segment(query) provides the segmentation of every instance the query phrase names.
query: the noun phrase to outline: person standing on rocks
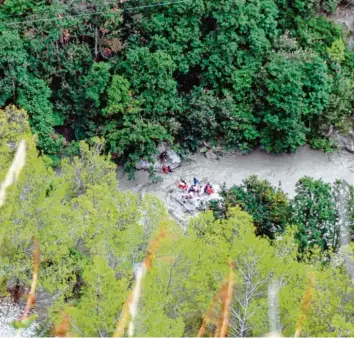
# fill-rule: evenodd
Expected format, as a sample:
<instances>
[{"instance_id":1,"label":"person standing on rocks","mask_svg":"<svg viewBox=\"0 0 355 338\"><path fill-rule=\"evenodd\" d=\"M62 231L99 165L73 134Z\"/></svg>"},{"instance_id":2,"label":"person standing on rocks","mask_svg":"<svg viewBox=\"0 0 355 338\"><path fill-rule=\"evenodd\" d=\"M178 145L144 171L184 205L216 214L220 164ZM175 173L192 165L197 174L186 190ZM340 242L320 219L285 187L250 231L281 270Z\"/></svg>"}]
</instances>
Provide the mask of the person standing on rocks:
<instances>
[{"instance_id":1,"label":"person standing on rocks","mask_svg":"<svg viewBox=\"0 0 355 338\"><path fill-rule=\"evenodd\" d=\"M160 155L160 159L162 162L166 162L168 155L166 151L163 151Z\"/></svg>"}]
</instances>

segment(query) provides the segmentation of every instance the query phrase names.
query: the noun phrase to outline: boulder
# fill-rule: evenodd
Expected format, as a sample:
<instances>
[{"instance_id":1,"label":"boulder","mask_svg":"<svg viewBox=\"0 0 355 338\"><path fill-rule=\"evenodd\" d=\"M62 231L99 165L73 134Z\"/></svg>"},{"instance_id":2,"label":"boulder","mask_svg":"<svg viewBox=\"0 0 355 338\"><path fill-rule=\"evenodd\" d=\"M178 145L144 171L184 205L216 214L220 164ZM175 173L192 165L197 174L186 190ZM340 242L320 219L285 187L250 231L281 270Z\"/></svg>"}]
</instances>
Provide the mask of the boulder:
<instances>
[{"instance_id":1,"label":"boulder","mask_svg":"<svg viewBox=\"0 0 355 338\"><path fill-rule=\"evenodd\" d=\"M157 151L160 155L163 152L168 150L169 148L168 144L165 142L160 143L157 147Z\"/></svg>"},{"instance_id":2,"label":"boulder","mask_svg":"<svg viewBox=\"0 0 355 338\"><path fill-rule=\"evenodd\" d=\"M354 153L354 137L353 132L349 132L349 133L345 135L341 134L337 131L335 131L331 136L331 138L336 144L339 149L346 150L349 152Z\"/></svg>"},{"instance_id":3,"label":"boulder","mask_svg":"<svg viewBox=\"0 0 355 338\"><path fill-rule=\"evenodd\" d=\"M345 0L342 5L337 7L335 13L328 15L328 19L334 22L335 24L343 26L343 36L346 43L349 49L353 50L354 46L354 0Z\"/></svg>"},{"instance_id":4,"label":"boulder","mask_svg":"<svg viewBox=\"0 0 355 338\"><path fill-rule=\"evenodd\" d=\"M138 170L148 170L152 164L152 163L149 162L145 160L142 159L135 165L135 169Z\"/></svg>"},{"instance_id":5,"label":"boulder","mask_svg":"<svg viewBox=\"0 0 355 338\"><path fill-rule=\"evenodd\" d=\"M206 153L205 151L205 155L207 159L214 160L218 159L218 157L216 153L215 153L213 149L209 149Z\"/></svg>"},{"instance_id":6,"label":"boulder","mask_svg":"<svg viewBox=\"0 0 355 338\"><path fill-rule=\"evenodd\" d=\"M144 159L140 159L140 161L135 165L135 169L138 170L149 170L149 169L152 165L154 169L154 171L160 172L162 171L162 167L164 164L171 167L172 171L173 170L182 165L182 160L180 156L174 151L165 143L162 143L158 145L157 150L157 154L155 158L154 163L148 161ZM160 161L160 154L165 151L167 152L167 158L165 162Z\"/></svg>"},{"instance_id":7,"label":"boulder","mask_svg":"<svg viewBox=\"0 0 355 338\"><path fill-rule=\"evenodd\" d=\"M168 158L168 159L166 160L170 162L173 169L178 167L180 166L182 162L181 158L176 152L172 150L168 150L167 152Z\"/></svg>"},{"instance_id":8,"label":"boulder","mask_svg":"<svg viewBox=\"0 0 355 338\"><path fill-rule=\"evenodd\" d=\"M165 150L167 153L167 158L165 162L162 162L159 157L160 153L157 155L156 160L154 164L154 171L160 172L162 171L162 167L164 164L171 167L172 170L176 169L177 167L181 166L182 162L182 160L180 156L174 151L168 148Z\"/></svg>"}]
</instances>

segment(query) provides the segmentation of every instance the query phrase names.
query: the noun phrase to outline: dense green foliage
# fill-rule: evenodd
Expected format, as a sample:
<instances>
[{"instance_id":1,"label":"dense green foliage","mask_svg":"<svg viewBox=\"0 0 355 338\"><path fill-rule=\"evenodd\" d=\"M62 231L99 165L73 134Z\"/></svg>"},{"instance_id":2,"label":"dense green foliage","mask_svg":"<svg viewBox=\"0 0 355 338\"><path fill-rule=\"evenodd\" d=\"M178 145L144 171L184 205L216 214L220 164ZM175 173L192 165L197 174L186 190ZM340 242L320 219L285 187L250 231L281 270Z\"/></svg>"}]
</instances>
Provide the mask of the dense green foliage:
<instances>
[{"instance_id":1,"label":"dense green foliage","mask_svg":"<svg viewBox=\"0 0 355 338\"><path fill-rule=\"evenodd\" d=\"M59 1L6 0L0 7L0 107L13 103L29 112L32 132L38 135L38 147L54 159L67 155L78 154L78 142L97 136L105 138L105 152L111 152L116 159L126 161L126 168L129 172L140 157L151 157L158 142L165 139L194 152L202 140L215 142L244 151L249 151L259 144L268 152L291 152L308 142L316 148L331 149L327 136L328 127L347 128L347 119L352 116L352 84L353 54L345 47L342 29L316 12L333 13L339 0L256 0L248 1L186 0L182 2L162 4L158 1L121 1L118 5L109 0Z\"/></svg>"},{"instance_id":2,"label":"dense green foliage","mask_svg":"<svg viewBox=\"0 0 355 338\"><path fill-rule=\"evenodd\" d=\"M214 304L213 316L209 319L206 333L212 335L215 331L221 307L220 301L212 303L228 276L231 262L234 273L233 292L231 298L229 336L264 336L270 329L268 318L268 289L271 282L277 286L280 329L284 336L293 336L301 310L309 273L315 276L313 297L302 331L302 336L331 336L336 332L338 336L353 337L353 282L344 266L344 254L328 252L328 264L323 264L321 253L315 249L310 260L299 261L297 257L298 245L294 238L301 224L286 228L273 243L266 236L255 236L254 220L258 231L267 231L266 227L274 222L284 228L283 213L289 202L281 191L254 177L246 180L241 187L231 189L231 202L246 200L242 208L247 208L251 215L237 207L229 206L224 218L216 219L211 211L202 213L190 221L186 231L168 218L162 203L149 194L142 197L118 190L114 165L102 156L103 144L100 139L93 139L90 147L82 141L79 146L80 156L64 161L58 173L52 171L49 157L39 157L28 127L26 113L12 106L0 111L0 181L4 178L19 140L26 139L28 151L25 166L16 183L9 188L4 206L0 210L0 297L15 292L20 287L27 287L31 284L33 266L32 261L33 235L38 239L40 247L40 260L35 309L41 314L40 336L47 336L67 317L67 326L64 333L70 336L112 336L126 299L134 285L134 270L146 254L150 242L155 242L157 252L150 254L152 263L142 282L142 290L135 322L135 336L173 337L196 336L210 305ZM316 207L324 213L323 206L327 208L330 191L325 183L307 178L299 182L294 215L301 217L314 198ZM317 214L312 212L309 223L316 224ZM343 249L349 250L349 260L354 247L351 243ZM154 240L162 228L164 235Z\"/></svg>"},{"instance_id":3,"label":"dense green foliage","mask_svg":"<svg viewBox=\"0 0 355 338\"><path fill-rule=\"evenodd\" d=\"M253 218L254 223L257 235L266 235L271 238L274 238L275 234L283 232L287 224L289 215L289 203L286 196L280 188L276 189L266 180L262 181L255 176L251 176L244 180L242 184L238 186L234 186L223 194L225 198L225 204L224 209L227 209L231 206L239 205L244 210L248 212Z\"/></svg>"},{"instance_id":4,"label":"dense green foliage","mask_svg":"<svg viewBox=\"0 0 355 338\"><path fill-rule=\"evenodd\" d=\"M261 180L254 176L249 176L242 184L233 186L229 189L224 188L222 194L224 198L223 202L217 201L211 201L210 206L216 218L228 218L228 210L233 207L238 206L249 213L253 218L256 231L256 235L264 235L273 240L282 234L288 225L296 225L295 238L299 247L299 251L302 256L308 251L316 246L322 250L335 250L339 248L341 227L345 227L344 231L348 234L349 239L353 240L353 202L354 187L347 187L348 195L339 195L340 182L328 183L308 177L304 177L297 182L294 197L290 198L279 188L274 187L266 180ZM338 202L344 206L343 220L340 219Z\"/></svg>"},{"instance_id":5,"label":"dense green foliage","mask_svg":"<svg viewBox=\"0 0 355 338\"><path fill-rule=\"evenodd\" d=\"M302 249L306 249L316 244L322 249L329 248L336 248L338 244L339 230L337 226L337 212L334 198L330 184L325 183L321 180L314 180L308 177L300 179L296 186L296 195L292 202L292 207L293 211L292 216L293 223L298 224L298 229L297 238Z\"/></svg>"},{"instance_id":6,"label":"dense green foliage","mask_svg":"<svg viewBox=\"0 0 355 338\"><path fill-rule=\"evenodd\" d=\"M142 199L134 194L117 192L116 167L101 155L102 145L99 139L90 149L86 143L80 143L80 156L63 162L60 172L57 176L42 158L38 158L34 143L28 132L25 113L11 106L5 111L0 111L1 132L3 144L0 164L1 172L0 181L4 178L15 149L9 148L8 143L16 145L18 139L26 137L29 149L25 167L17 184L9 189L5 204L0 213L1 228L0 232L1 246L0 258L2 295L8 286L10 290L19 285L25 286L30 285L32 265L31 249L33 235L39 240L41 254L39 292L42 296L50 299L51 323L61 319L63 312L67 313L87 336L112 335L117 315L128 293L128 288L132 281L132 264L138 263L143 259L149 240L154 234L157 227L166 215L161 202L149 195ZM74 336L82 333L73 331Z\"/></svg>"}]
</instances>

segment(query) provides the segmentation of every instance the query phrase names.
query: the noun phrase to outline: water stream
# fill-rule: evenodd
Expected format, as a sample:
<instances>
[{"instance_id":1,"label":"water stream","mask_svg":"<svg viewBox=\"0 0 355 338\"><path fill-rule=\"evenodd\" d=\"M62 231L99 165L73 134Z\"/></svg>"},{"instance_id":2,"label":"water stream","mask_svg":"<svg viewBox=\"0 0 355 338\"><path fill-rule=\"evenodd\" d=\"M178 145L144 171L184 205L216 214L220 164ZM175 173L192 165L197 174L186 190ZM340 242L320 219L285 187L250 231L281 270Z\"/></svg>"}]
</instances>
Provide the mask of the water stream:
<instances>
[{"instance_id":1,"label":"water stream","mask_svg":"<svg viewBox=\"0 0 355 338\"><path fill-rule=\"evenodd\" d=\"M185 162L170 175L160 174L164 181L154 184L150 184L148 172L142 171L137 171L135 180L131 181L128 178L122 171L118 170L119 190L130 190L137 193L153 193L160 197L166 204L170 212L178 207L177 203L169 197L169 190L180 178L184 179L188 183L192 182L193 176L201 180L210 181L221 185L225 182L228 187L236 184L240 184L242 180L251 175L256 175L271 182L275 186L281 184L282 188L291 198L294 194L295 183L302 177L307 175L331 183L338 179L343 179L350 184L354 184L354 158L353 154L343 151L336 152L327 154L323 152L314 150L307 146L305 146L293 154L286 154L278 155L268 154L260 150L256 150L247 155L237 154L233 154L225 156L218 160L212 160L208 159L202 154L195 154L191 156L189 161Z\"/></svg>"}]
</instances>

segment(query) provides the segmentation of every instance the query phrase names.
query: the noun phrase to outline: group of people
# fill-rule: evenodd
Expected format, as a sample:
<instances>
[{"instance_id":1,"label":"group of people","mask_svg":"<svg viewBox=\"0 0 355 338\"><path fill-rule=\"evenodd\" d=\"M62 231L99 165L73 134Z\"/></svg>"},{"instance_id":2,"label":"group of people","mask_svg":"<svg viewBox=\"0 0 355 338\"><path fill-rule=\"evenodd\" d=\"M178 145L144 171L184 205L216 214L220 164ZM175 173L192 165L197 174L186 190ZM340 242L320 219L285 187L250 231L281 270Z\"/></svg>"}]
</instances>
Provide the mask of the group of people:
<instances>
[{"instance_id":1,"label":"group of people","mask_svg":"<svg viewBox=\"0 0 355 338\"><path fill-rule=\"evenodd\" d=\"M193 184L189 187L187 183L185 181L181 179L178 185L178 187L182 190L187 192L186 198L193 198L195 194L200 194L201 190L201 188L199 184L199 180L195 177L193 179ZM165 164L162 165L162 169L163 173L168 174L173 172L170 166L171 165L166 165L165 163L168 157L167 151L163 151L159 156L160 160ZM203 190L203 192L209 195L210 195L215 192L214 191L212 185L208 182L205 186Z\"/></svg>"},{"instance_id":2,"label":"group of people","mask_svg":"<svg viewBox=\"0 0 355 338\"><path fill-rule=\"evenodd\" d=\"M193 198L195 194L200 194L201 190L198 179L194 177L193 179L193 183L189 188L185 181L181 179L178 185L179 188L184 191L187 191L187 196L186 194L185 198ZM204 193L211 195L214 191L211 184L209 183L207 183L204 188Z\"/></svg>"}]
</instances>

